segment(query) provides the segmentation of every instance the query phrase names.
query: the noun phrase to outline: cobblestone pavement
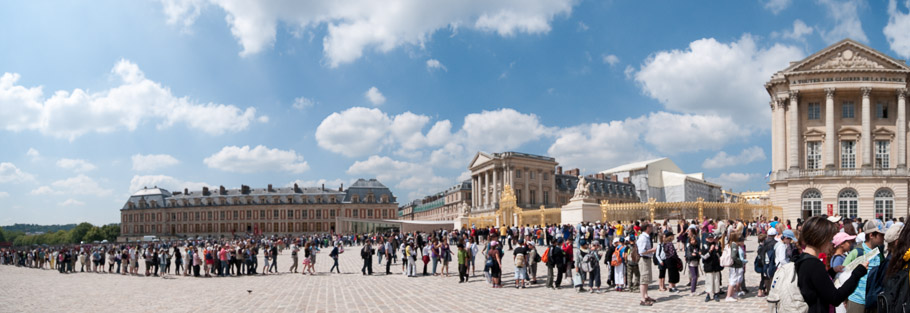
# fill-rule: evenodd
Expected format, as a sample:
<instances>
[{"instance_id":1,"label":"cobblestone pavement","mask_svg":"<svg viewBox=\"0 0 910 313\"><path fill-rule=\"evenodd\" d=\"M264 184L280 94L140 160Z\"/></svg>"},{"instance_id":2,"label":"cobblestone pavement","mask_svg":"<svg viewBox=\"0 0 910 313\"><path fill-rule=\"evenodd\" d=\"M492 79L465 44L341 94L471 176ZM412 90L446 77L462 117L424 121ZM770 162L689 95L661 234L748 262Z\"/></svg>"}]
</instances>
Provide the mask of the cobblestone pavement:
<instances>
[{"instance_id":1,"label":"cobblestone pavement","mask_svg":"<svg viewBox=\"0 0 910 313\"><path fill-rule=\"evenodd\" d=\"M556 311L569 312L589 311L630 312L757 312L766 310L765 299L754 297L759 276L747 264L746 281L751 292L737 302L704 302L705 295L689 296L687 289L677 294L657 291L656 281L652 283L650 296L659 301L651 307L640 306L638 293L612 291L600 294L578 293L569 288L553 291L540 284L523 289L508 288L513 279L512 257L505 258L504 289L493 289L485 281L480 267L469 283L458 284L457 264L452 263L449 277L425 277L409 278L402 275L401 260L391 266L392 275L384 275L384 266L374 265L374 276L364 276L359 272L362 265L358 247L348 247L340 259L341 274L328 274L332 262L325 250L317 256L316 276L287 273L291 258L287 250L280 256L278 263L283 274L221 278L165 277L144 277L89 273L60 274L55 271L0 266L0 312L166 312L388 312L513 311L521 307L521 311L532 312ZM754 256L755 237L750 237L747 246L750 261ZM688 278L686 269L678 289L683 290ZM546 276L546 268L540 265L539 273ZM698 285L698 293L703 292L703 280ZM724 284L729 279L724 271Z\"/></svg>"}]
</instances>

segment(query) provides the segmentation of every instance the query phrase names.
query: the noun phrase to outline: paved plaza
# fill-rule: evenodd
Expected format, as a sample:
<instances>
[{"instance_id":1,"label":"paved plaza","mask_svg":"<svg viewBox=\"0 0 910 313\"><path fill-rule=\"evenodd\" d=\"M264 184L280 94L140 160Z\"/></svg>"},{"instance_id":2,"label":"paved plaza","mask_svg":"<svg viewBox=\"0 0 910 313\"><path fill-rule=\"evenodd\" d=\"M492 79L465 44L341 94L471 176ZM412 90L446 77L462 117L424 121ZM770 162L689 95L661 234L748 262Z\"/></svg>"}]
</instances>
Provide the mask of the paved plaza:
<instances>
[{"instance_id":1,"label":"paved plaza","mask_svg":"<svg viewBox=\"0 0 910 313\"><path fill-rule=\"evenodd\" d=\"M254 312L452 312L456 311L493 312L641 312L758 312L766 310L765 299L754 297L759 278L748 263L746 272L747 285L751 292L738 302L704 302L704 294L692 298L684 287L688 279L687 270L682 274L679 294L656 291L656 281L652 283L651 296L659 301L651 307L640 307L638 293L612 291L600 294L578 293L569 288L553 291L541 284L525 289L508 288L513 278L511 252L506 252L502 289L493 289L485 281L480 267L469 283L458 284L457 265L453 262L449 277L424 277L410 278L403 276L400 262L391 266L393 275L384 275L384 266L374 265L374 276L361 276L359 247L348 247L340 259L341 274L327 274L332 264L326 249L318 255L315 276L287 273L291 258L288 250L280 255L278 263L282 274L218 278L202 278L169 276L162 278L89 273L63 274L53 271L0 266L0 312ZM750 237L747 243L749 259L754 259L755 237ZM546 266L539 266L538 272L546 275ZM699 294L704 289L702 280L698 285ZM564 278L563 287L568 285Z\"/></svg>"}]
</instances>

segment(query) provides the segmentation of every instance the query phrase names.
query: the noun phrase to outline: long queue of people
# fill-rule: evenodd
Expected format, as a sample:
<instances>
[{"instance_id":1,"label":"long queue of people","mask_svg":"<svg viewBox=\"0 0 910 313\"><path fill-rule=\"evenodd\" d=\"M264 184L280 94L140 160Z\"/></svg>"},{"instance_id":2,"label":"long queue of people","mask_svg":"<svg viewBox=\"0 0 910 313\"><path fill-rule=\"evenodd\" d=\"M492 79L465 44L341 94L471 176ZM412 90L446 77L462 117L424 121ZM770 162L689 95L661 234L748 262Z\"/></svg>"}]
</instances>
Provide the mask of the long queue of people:
<instances>
[{"instance_id":1,"label":"long queue of people","mask_svg":"<svg viewBox=\"0 0 910 313\"><path fill-rule=\"evenodd\" d=\"M172 266L174 275L199 276L228 276L276 273L278 256L285 249L290 249L292 261L287 272L298 273L298 263L303 274L315 274L316 254L327 248L333 263L330 272L340 272L339 261L345 247L361 245L362 275L373 275L374 257L380 266L385 261L385 274L391 274L392 264L401 263L401 272L408 277L430 276L449 277L451 263L456 263L460 283L469 282L480 266L486 282L494 288L503 288L504 258L511 257L515 289L543 283L537 280L545 276L545 287L555 289L563 288L563 278L579 293L634 292L640 295L640 306L651 306L657 301L649 295L649 286L656 275L658 292L679 293L687 289L690 296L704 295L706 301L734 301L750 293L744 278L747 270L753 270L761 277L756 296L767 299L772 309L783 311L814 312L908 312L910 248L910 228L903 227L905 219L846 219L836 216L820 216L793 223L776 219L680 221L673 225L668 221L621 221L539 226L470 228L452 231L368 234L340 236L279 237L200 241L189 240L147 245L125 245L79 246L1 251L0 263L31 267L57 269L62 273L81 272L102 272L139 275L140 259L145 266L144 276L170 275ZM750 260L745 243L748 236L757 236L757 248ZM687 286L678 286L684 273L688 275ZM704 281L703 291L698 293L699 279ZM546 274L537 270L541 265L546 267Z\"/></svg>"}]
</instances>

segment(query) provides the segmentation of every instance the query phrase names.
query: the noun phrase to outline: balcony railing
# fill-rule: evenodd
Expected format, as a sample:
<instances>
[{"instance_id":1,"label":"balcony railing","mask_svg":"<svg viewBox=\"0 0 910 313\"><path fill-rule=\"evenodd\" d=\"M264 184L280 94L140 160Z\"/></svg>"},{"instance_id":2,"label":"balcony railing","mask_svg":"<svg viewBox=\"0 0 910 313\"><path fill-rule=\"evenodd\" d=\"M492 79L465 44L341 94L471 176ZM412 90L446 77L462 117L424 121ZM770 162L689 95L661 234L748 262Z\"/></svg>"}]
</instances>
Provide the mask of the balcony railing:
<instances>
[{"instance_id":1,"label":"balcony railing","mask_svg":"<svg viewBox=\"0 0 910 313\"><path fill-rule=\"evenodd\" d=\"M910 175L907 168L869 168L865 169L859 168L843 168L839 169L811 169L785 170L772 173L771 180L782 180L790 178L803 178L826 177L885 177L906 176Z\"/></svg>"}]
</instances>

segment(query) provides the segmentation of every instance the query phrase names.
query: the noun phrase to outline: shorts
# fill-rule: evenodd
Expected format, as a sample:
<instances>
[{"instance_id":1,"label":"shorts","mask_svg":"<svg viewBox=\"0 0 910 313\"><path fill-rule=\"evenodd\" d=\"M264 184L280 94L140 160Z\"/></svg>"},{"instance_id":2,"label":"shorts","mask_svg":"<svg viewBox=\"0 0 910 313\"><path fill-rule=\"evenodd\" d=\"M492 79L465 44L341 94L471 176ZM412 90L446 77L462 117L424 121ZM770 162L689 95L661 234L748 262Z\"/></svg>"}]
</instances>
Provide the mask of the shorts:
<instances>
[{"instance_id":1,"label":"shorts","mask_svg":"<svg viewBox=\"0 0 910 313\"><path fill-rule=\"evenodd\" d=\"M652 263L651 265L652 260L649 258L642 258L639 264L640 280L640 284L645 285L649 284L652 279Z\"/></svg>"},{"instance_id":2,"label":"shorts","mask_svg":"<svg viewBox=\"0 0 910 313\"><path fill-rule=\"evenodd\" d=\"M528 280L528 276L527 269L526 267L522 267L520 268L516 268L515 273L515 279L518 280Z\"/></svg>"},{"instance_id":3,"label":"shorts","mask_svg":"<svg viewBox=\"0 0 910 313\"><path fill-rule=\"evenodd\" d=\"M744 275L744 268L729 268L729 284L735 285L741 283Z\"/></svg>"}]
</instances>

